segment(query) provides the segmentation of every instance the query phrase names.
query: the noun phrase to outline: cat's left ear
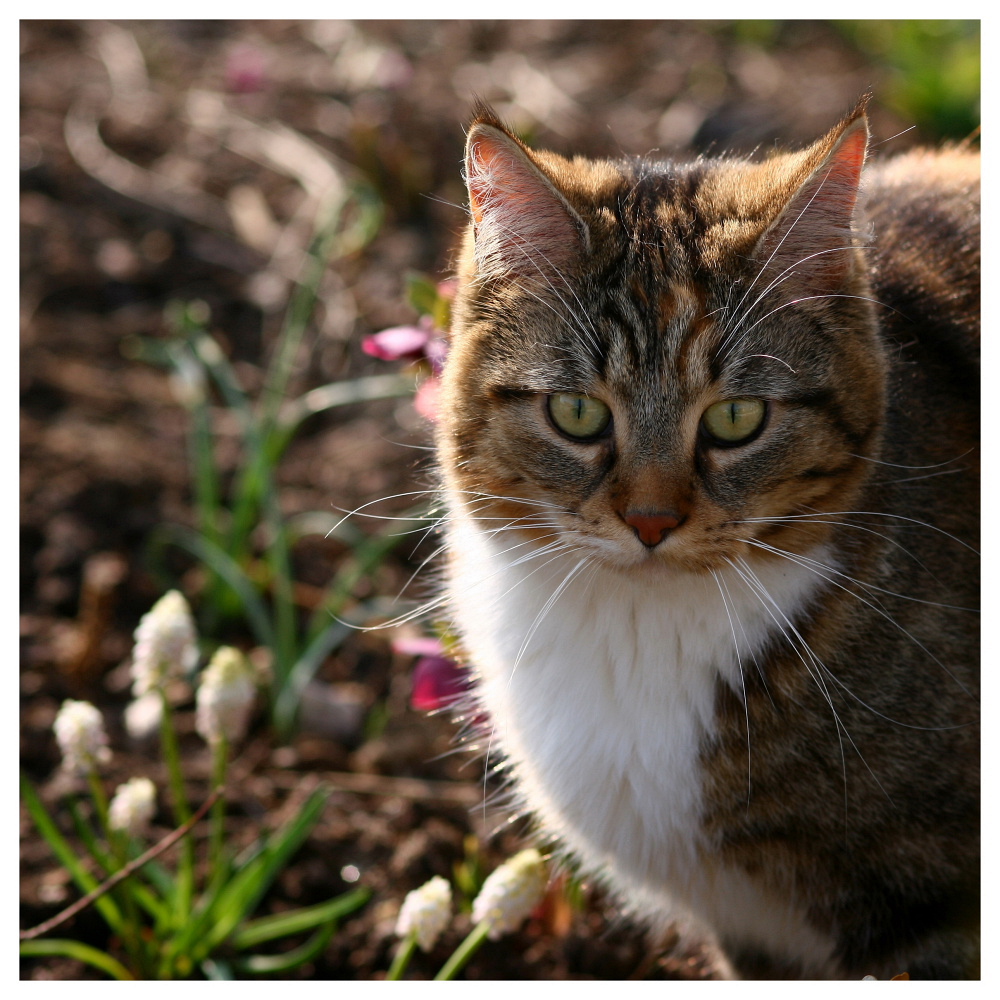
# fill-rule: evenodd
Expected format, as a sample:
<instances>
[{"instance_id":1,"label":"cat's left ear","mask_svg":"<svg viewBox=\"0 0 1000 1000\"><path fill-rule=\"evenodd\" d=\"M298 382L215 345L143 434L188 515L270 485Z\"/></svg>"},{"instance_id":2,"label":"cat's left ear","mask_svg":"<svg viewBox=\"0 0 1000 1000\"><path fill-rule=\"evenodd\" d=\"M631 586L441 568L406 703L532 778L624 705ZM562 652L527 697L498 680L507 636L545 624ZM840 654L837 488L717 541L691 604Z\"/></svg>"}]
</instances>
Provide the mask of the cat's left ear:
<instances>
[{"instance_id":1,"label":"cat's left ear","mask_svg":"<svg viewBox=\"0 0 1000 1000\"><path fill-rule=\"evenodd\" d=\"M869 135L863 100L851 115L806 152L805 169L807 174L758 245L756 257L763 268L781 282L783 291L806 295L828 294L841 287L854 273L858 240L855 225L855 213Z\"/></svg>"}]
</instances>

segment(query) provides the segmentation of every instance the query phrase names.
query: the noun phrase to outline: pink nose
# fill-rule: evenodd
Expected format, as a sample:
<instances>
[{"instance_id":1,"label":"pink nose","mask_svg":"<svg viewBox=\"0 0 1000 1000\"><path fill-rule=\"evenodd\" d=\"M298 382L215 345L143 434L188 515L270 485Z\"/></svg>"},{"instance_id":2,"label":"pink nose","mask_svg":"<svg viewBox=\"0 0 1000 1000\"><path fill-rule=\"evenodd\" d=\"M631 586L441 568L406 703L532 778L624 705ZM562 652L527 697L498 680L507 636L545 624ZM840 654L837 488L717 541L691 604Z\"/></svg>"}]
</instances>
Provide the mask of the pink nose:
<instances>
[{"instance_id":1,"label":"pink nose","mask_svg":"<svg viewBox=\"0 0 1000 1000\"><path fill-rule=\"evenodd\" d=\"M624 517L624 521L635 530L636 535L644 545L650 548L654 547L660 543L669 531L673 530L682 522L683 518L671 513L662 512L658 513L651 513L635 512Z\"/></svg>"}]
</instances>

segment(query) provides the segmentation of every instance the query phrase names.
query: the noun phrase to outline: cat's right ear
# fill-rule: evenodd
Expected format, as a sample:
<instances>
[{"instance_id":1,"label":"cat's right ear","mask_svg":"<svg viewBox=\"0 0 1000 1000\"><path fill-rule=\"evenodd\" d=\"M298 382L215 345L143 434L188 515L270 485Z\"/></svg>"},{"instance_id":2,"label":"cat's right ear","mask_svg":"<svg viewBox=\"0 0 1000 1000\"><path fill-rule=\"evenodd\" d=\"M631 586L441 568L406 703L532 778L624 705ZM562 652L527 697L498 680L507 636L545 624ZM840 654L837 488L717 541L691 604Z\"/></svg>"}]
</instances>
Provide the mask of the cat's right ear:
<instances>
[{"instance_id":1,"label":"cat's right ear","mask_svg":"<svg viewBox=\"0 0 1000 1000\"><path fill-rule=\"evenodd\" d=\"M492 121L476 120L468 132L465 160L465 174L475 241L475 258L480 274L491 277L508 275L539 279L547 284L560 282L568 267L588 249L589 241L587 226L551 181L533 161L525 148L514 138Z\"/></svg>"},{"instance_id":2,"label":"cat's right ear","mask_svg":"<svg viewBox=\"0 0 1000 1000\"><path fill-rule=\"evenodd\" d=\"M808 151L804 164L807 173L797 190L760 243L758 256L781 283L786 293L812 297L835 293L853 275L855 248L863 243L856 229L855 210L869 135L865 109L866 97L850 115Z\"/></svg>"}]
</instances>

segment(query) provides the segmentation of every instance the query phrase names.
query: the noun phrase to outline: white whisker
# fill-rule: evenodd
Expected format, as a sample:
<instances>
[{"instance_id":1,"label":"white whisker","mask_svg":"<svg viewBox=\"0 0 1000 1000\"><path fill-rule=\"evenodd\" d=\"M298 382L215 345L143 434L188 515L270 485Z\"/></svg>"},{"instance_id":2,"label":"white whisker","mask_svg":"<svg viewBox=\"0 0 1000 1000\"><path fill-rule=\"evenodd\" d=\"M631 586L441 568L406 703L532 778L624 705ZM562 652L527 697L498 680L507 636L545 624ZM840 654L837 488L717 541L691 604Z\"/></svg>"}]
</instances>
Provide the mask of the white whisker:
<instances>
[{"instance_id":1,"label":"white whisker","mask_svg":"<svg viewBox=\"0 0 1000 1000\"><path fill-rule=\"evenodd\" d=\"M817 561L785 551L755 540L748 540L749 544L783 557L796 564L808 569L832 585L846 592L879 614L900 631L938 665L959 687L968 697L975 697L949 669L914 636L881 608L824 573L816 567L822 567L847 578L860 586L868 587L868 585L849 577ZM911 726L901 722L895 723L907 728L935 730L958 727L929 727ZM953 608L965 611L973 609Z\"/></svg>"}]
</instances>

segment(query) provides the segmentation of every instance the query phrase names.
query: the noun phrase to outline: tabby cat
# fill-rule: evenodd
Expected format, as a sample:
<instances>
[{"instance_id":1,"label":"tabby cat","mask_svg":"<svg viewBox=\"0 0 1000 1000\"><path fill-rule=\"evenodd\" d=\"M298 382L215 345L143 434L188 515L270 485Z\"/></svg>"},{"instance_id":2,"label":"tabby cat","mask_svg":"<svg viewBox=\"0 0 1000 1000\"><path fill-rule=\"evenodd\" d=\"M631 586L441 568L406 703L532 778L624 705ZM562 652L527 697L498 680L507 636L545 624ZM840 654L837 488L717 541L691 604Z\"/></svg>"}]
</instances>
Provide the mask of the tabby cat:
<instances>
[{"instance_id":1,"label":"tabby cat","mask_svg":"<svg viewBox=\"0 0 1000 1000\"><path fill-rule=\"evenodd\" d=\"M557 843L652 926L680 915L713 932L742 977L978 977L979 893L978 591L978 155L966 148L913 152L864 168L869 132L863 103L810 148L762 159L595 161L530 150L483 106L468 131L465 166L471 218L462 251L437 441L445 501L446 596L456 632L473 671L482 750L503 772L546 843Z\"/></svg>"}]
</instances>

